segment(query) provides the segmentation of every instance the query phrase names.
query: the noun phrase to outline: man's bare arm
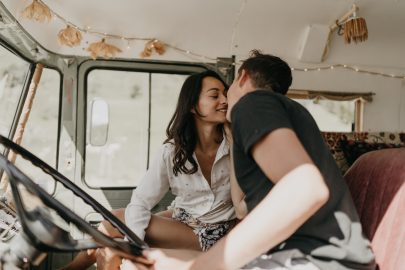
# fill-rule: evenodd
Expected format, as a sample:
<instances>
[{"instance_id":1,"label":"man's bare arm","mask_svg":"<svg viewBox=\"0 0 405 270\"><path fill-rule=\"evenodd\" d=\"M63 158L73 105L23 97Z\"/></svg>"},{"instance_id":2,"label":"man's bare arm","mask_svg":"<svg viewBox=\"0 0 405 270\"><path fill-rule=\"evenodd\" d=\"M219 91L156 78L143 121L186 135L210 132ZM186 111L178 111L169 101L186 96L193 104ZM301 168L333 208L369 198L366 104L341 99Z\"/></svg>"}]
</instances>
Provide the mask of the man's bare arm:
<instances>
[{"instance_id":1,"label":"man's bare arm","mask_svg":"<svg viewBox=\"0 0 405 270\"><path fill-rule=\"evenodd\" d=\"M294 233L301 225L324 205L329 197L329 191L321 174L308 155L293 131L288 129L279 129L266 136L255 145L252 150L253 157L267 177L276 184L269 193L255 209L224 238L208 251L197 258L190 269L237 269L286 239Z\"/></svg>"}]
</instances>

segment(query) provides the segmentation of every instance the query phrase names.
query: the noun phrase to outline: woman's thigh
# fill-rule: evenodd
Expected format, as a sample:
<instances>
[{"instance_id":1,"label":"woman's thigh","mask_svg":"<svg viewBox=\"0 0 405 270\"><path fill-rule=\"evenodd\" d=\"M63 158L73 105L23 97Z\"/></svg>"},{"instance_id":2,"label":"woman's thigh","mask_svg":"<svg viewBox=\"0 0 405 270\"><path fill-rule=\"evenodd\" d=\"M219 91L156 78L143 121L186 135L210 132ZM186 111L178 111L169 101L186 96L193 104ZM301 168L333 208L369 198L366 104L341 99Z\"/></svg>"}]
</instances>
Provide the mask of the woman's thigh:
<instances>
[{"instance_id":1,"label":"woman's thigh","mask_svg":"<svg viewBox=\"0 0 405 270\"><path fill-rule=\"evenodd\" d=\"M163 248L178 249L184 249L201 250L201 248L197 237L192 228L179 221L173 220L171 217L171 210L165 211L152 216L147 229L145 239L148 244L153 247Z\"/></svg>"},{"instance_id":2,"label":"woman's thigh","mask_svg":"<svg viewBox=\"0 0 405 270\"><path fill-rule=\"evenodd\" d=\"M172 210L166 210L152 215L146 232L145 241L152 247L181 249L191 249L200 251L201 249L198 238L190 227L179 221L174 220L171 218L172 214ZM121 220L124 221L125 208L121 208L112 211L113 214ZM109 235L118 236L115 232L116 230L109 224L103 224L103 226Z\"/></svg>"}]
</instances>

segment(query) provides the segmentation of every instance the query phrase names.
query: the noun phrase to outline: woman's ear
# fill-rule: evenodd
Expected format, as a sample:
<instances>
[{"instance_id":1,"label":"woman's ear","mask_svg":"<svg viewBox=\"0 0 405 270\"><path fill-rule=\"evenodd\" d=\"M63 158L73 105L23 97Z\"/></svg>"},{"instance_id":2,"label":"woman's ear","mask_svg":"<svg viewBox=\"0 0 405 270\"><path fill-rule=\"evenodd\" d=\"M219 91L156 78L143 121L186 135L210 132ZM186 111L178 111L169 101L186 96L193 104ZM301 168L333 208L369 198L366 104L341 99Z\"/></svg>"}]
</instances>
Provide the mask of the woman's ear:
<instances>
[{"instance_id":1,"label":"woman's ear","mask_svg":"<svg viewBox=\"0 0 405 270\"><path fill-rule=\"evenodd\" d=\"M194 106L190 111L192 114L196 114L196 111Z\"/></svg>"}]
</instances>

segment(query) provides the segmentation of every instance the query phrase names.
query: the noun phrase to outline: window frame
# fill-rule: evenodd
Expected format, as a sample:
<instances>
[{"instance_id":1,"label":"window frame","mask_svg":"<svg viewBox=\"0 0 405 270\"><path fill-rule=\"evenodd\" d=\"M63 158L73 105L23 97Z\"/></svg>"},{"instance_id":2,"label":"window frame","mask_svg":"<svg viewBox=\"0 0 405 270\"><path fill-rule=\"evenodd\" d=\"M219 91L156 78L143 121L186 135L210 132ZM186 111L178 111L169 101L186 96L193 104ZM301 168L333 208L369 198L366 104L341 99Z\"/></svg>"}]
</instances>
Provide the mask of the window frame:
<instances>
[{"instance_id":1,"label":"window frame","mask_svg":"<svg viewBox=\"0 0 405 270\"><path fill-rule=\"evenodd\" d=\"M135 186L123 186L119 187L109 186L108 187L92 186L87 183L85 178L86 152L87 135L86 133L87 129L88 113L87 95L88 87L88 76L90 72L96 69L118 71L149 73L149 80L153 74L165 74L188 75L214 68L208 64L204 64L181 62L161 62L153 61L149 62L143 61L136 62L132 61L108 60L101 60L97 61L89 60L81 63L78 69L78 87L83 86L83 91L78 90L77 117L77 133L76 137L77 149L82 154L80 170L81 174L80 178L83 185L92 190L131 190L137 187ZM149 93L148 134L147 168L149 167L150 147L151 99L151 83L149 83Z\"/></svg>"},{"instance_id":2,"label":"window frame","mask_svg":"<svg viewBox=\"0 0 405 270\"><path fill-rule=\"evenodd\" d=\"M21 117L24 105L26 101L28 94L30 85L32 81L36 67L38 63L26 57L22 53L11 46L5 41L0 37L0 46L7 50L11 53L25 61L29 64L26 77L23 86L12 122L8 135L8 139L12 140L17 130L18 122ZM58 104L57 131L56 146L55 169L58 170L59 160L59 149L61 129L61 122L62 100L62 90L63 74L60 69L44 65L43 68L48 69L55 70L59 75L59 83ZM2 154L7 157L10 151L9 149L5 149ZM0 179L2 179L4 171L0 169ZM56 183L51 194L52 196L56 190Z\"/></svg>"},{"instance_id":3,"label":"window frame","mask_svg":"<svg viewBox=\"0 0 405 270\"><path fill-rule=\"evenodd\" d=\"M287 96L292 99L314 100L315 99L310 97L314 95L321 96L327 96L329 95L335 98L327 98L325 99L336 101L355 101L354 116L354 126L350 132L364 132L363 122L364 124L364 106L365 102L372 102L372 97L376 93L368 92L341 92L323 91L319 91L296 89L291 89L287 92Z\"/></svg>"}]
</instances>

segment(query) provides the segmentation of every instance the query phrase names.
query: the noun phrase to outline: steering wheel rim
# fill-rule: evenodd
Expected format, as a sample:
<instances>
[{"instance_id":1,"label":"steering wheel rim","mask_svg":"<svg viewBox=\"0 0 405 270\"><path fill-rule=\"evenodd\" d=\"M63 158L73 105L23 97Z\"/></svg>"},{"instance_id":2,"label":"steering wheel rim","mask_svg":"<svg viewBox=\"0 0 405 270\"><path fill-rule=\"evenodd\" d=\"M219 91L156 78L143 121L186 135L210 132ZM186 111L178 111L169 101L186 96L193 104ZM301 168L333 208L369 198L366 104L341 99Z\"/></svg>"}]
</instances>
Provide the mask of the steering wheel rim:
<instances>
[{"instance_id":1,"label":"steering wheel rim","mask_svg":"<svg viewBox=\"0 0 405 270\"><path fill-rule=\"evenodd\" d=\"M129 242L117 240L105 235L93 227L80 217L49 194L34 182L19 169L2 155L0 155L0 167L2 167L9 177L12 190L17 209L18 215L25 220L20 220L24 231L31 240L41 242L36 236L30 233L30 229L27 224L31 221L29 216L35 213L29 213L24 209L17 184L22 184L33 194L39 198L44 204L54 210L67 222L71 222L84 232L92 236L99 246L108 247L118 250L130 255L141 255L143 249L148 248L147 244L143 241L122 222L110 212L94 199L56 170L27 150L1 135L0 136L0 143L41 169L66 188L70 190L88 204L114 226L122 234L129 240ZM61 249L50 246L48 243L41 249L48 249L56 251ZM88 245L88 249L95 246ZM82 251L83 247L78 249Z\"/></svg>"}]
</instances>

